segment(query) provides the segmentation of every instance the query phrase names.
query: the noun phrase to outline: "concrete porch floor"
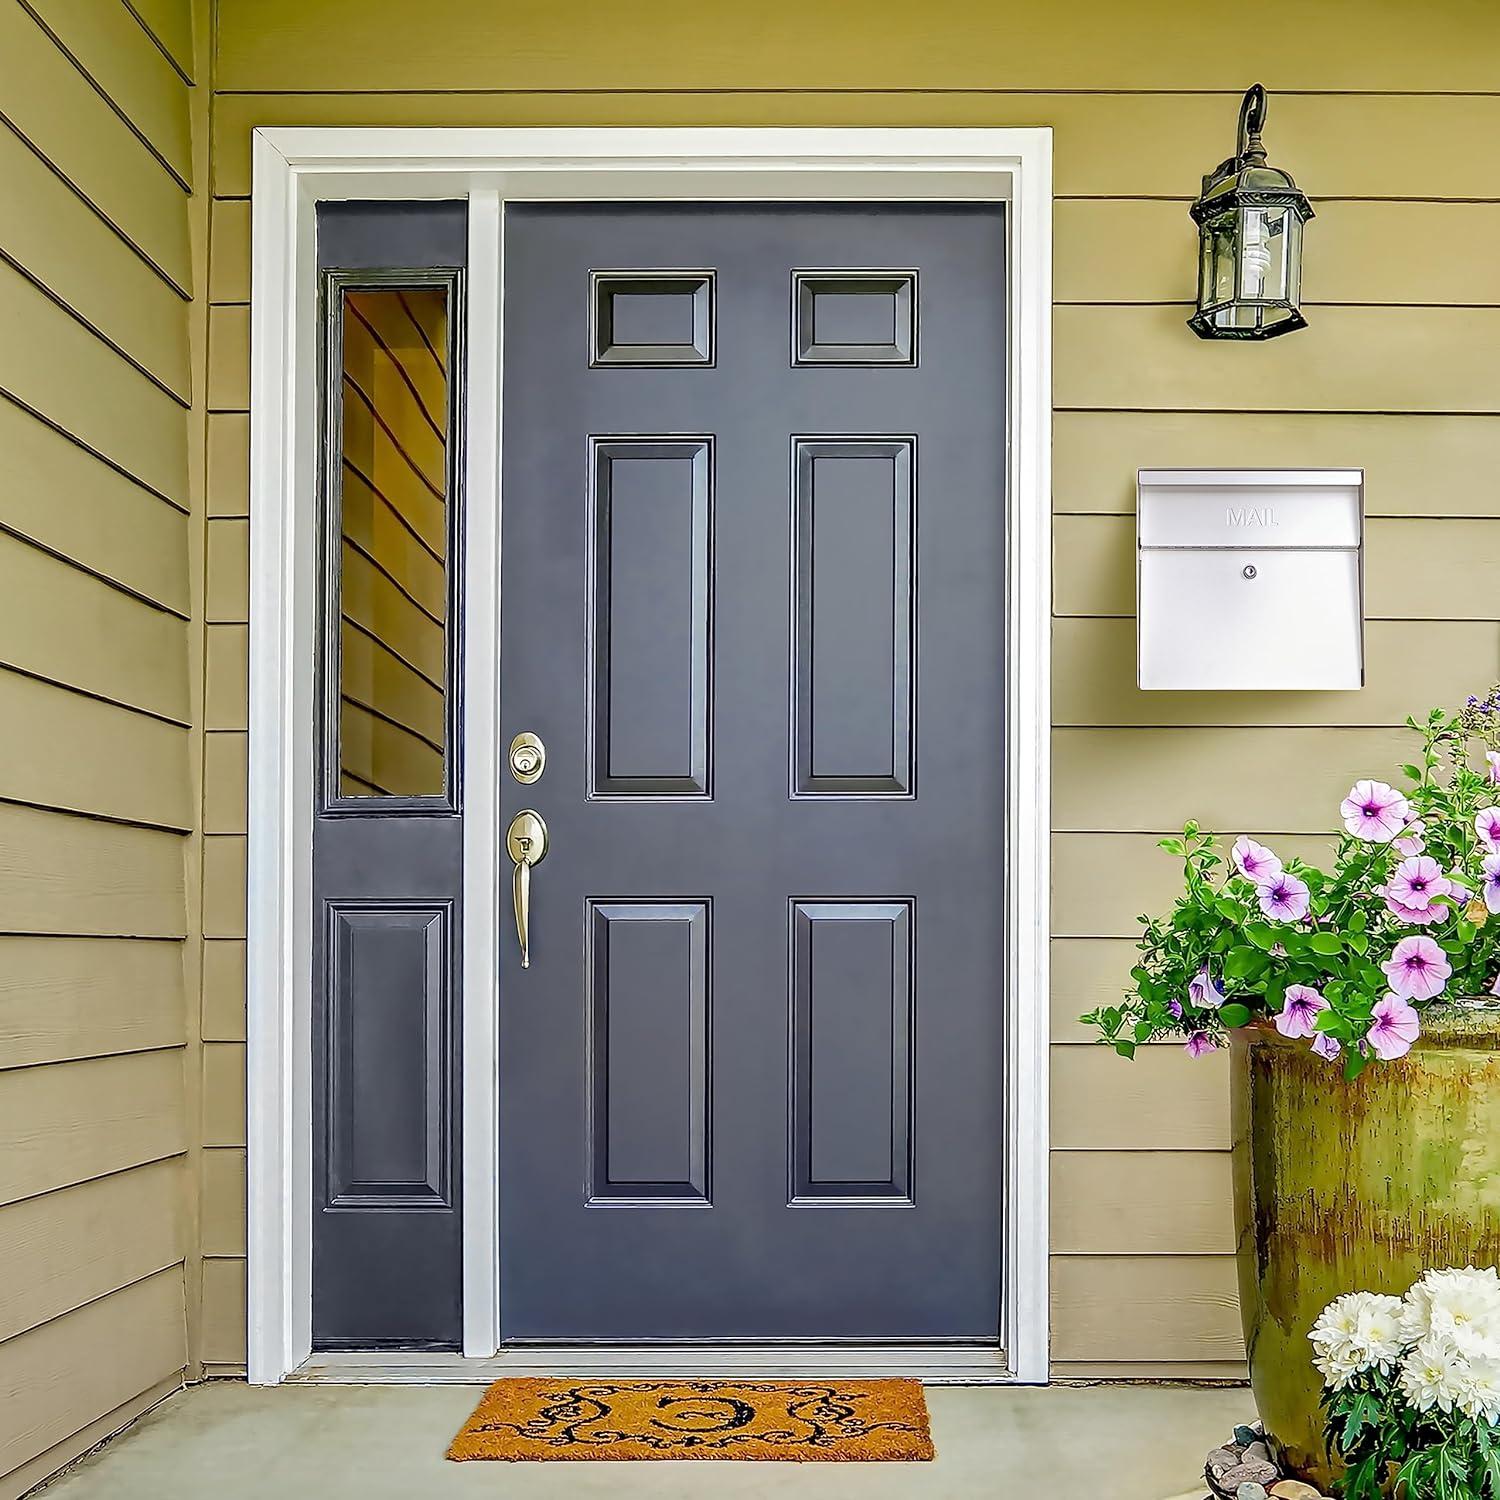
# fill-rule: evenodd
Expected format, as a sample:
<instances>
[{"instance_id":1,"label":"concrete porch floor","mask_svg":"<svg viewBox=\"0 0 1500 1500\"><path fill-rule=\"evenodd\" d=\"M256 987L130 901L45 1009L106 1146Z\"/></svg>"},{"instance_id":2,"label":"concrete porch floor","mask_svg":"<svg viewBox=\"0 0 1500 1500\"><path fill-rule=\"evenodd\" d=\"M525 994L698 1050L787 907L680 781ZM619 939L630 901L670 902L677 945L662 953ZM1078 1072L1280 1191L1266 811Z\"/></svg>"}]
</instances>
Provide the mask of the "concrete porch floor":
<instances>
[{"instance_id":1,"label":"concrete porch floor","mask_svg":"<svg viewBox=\"0 0 1500 1500\"><path fill-rule=\"evenodd\" d=\"M266 1389L219 1381L178 1394L41 1491L48 1500L255 1500L316 1495L322 1500L455 1500L480 1496L519 1500L645 1500L808 1497L812 1500L889 1500L919 1495L925 1500L1159 1500L1191 1494L1207 1451L1255 1413L1249 1390L1107 1385L1049 1389L934 1387L927 1394L938 1457L934 1463L645 1462L447 1463L441 1455L481 1391L473 1386L297 1386Z\"/></svg>"}]
</instances>

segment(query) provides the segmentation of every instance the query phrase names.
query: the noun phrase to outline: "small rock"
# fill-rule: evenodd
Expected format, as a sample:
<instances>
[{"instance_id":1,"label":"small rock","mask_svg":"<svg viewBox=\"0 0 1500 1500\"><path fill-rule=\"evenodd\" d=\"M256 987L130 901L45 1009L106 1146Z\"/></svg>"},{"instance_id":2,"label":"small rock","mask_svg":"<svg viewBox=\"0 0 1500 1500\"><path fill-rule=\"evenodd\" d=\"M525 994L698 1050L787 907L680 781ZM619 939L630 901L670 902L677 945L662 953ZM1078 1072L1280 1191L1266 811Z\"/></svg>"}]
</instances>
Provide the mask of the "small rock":
<instances>
[{"instance_id":1,"label":"small rock","mask_svg":"<svg viewBox=\"0 0 1500 1500\"><path fill-rule=\"evenodd\" d=\"M1236 1467L1216 1476L1220 1485L1227 1493L1234 1494L1238 1487L1247 1483L1267 1487L1277 1482L1281 1477L1280 1471L1274 1464L1256 1461L1242 1463Z\"/></svg>"},{"instance_id":2,"label":"small rock","mask_svg":"<svg viewBox=\"0 0 1500 1500\"><path fill-rule=\"evenodd\" d=\"M1264 1485L1254 1482L1244 1482L1238 1485L1235 1496L1235 1500L1267 1500L1268 1493Z\"/></svg>"},{"instance_id":3,"label":"small rock","mask_svg":"<svg viewBox=\"0 0 1500 1500\"><path fill-rule=\"evenodd\" d=\"M1208 1455L1206 1462L1207 1469L1217 1475L1239 1465L1242 1458L1241 1450L1227 1445L1215 1450Z\"/></svg>"},{"instance_id":4,"label":"small rock","mask_svg":"<svg viewBox=\"0 0 1500 1500\"><path fill-rule=\"evenodd\" d=\"M1258 1440L1262 1434L1259 1429L1259 1423L1254 1427L1242 1424L1234 1427L1234 1441L1242 1447L1247 1447Z\"/></svg>"},{"instance_id":5,"label":"small rock","mask_svg":"<svg viewBox=\"0 0 1500 1500\"><path fill-rule=\"evenodd\" d=\"M1284 1479L1272 1486L1269 1493L1273 1500L1323 1500L1322 1493L1310 1485L1294 1479Z\"/></svg>"},{"instance_id":6,"label":"small rock","mask_svg":"<svg viewBox=\"0 0 1500 1500\"><path fill-rule=\"evenodd\" d=\"M1273 1462L1272 1457L1268 1447L1263 1440L1255 1439L1245 1447L1243 1456L1245 1461Z\"/></svg>"}]
</instances>

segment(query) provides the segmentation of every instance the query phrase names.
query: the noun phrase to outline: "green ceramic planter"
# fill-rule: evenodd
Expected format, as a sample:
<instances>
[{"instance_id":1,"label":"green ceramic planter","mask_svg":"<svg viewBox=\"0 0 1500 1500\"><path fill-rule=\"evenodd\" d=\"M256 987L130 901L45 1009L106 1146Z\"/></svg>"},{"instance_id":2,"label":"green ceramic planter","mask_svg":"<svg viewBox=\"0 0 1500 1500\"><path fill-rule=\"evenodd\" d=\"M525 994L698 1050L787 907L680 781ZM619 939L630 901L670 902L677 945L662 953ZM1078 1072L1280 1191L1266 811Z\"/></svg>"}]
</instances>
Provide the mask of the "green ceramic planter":
<instances>
[{"instance_id":1,"label":"green ceramic planter","mask_svg":"<svg viewBox=\"0 0 1500 1500\"><path fill-rule=\"evenodd\" d=\"M1404 1060L1370 1065L1352 1085L1301 1042L1286 1041L1267 1025L1248 1028L1233 1041L1233 1135L1241 1311L1252 1386L1261 1417L1293 1472L1327 1490L1331 1476L1322 1445L1319 1378L1312 1365L1307 1335L1320 1310L1337 1295L1357 1288L1399 1294L1427 1267L1500 1263L1500 1008L1479 1002L1426 1011L1422 1038Z\"/></svg>"}]
</instances>

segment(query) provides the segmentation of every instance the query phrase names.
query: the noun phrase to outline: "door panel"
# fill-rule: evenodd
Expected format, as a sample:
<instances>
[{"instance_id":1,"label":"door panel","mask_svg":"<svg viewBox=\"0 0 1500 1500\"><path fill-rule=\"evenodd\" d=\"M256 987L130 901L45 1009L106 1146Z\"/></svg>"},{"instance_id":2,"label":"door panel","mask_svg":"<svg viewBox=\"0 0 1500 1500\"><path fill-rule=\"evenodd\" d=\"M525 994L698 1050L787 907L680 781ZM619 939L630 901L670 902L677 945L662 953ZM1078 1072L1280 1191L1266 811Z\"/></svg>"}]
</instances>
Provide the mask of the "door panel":
<instances>
[{"instance_id":1,"label":"door panel","mask_svg":"<svg viewBox=\"0 0 1500 1500\"><path fill-rule=\"evenodd\" d=\"M456 1019L461 881L458 522L459 359L466 218L464 204L339 204L320 207L318 228L324 311L323 633L320 675L319 795L314 820L314 1126L313 1347L455 1346L462 1336Z\"/></svg>"},{"instance_id":2,"label":"door panel","mask_svg":"<svg viewBox=\"0 0 1500 1500\"><path fill-rule=\"evenodd\" d=\"M531 807L550 825L549 853L532 871L529 969L508 930L501 983L501 1324L506 1341L756 1340L998 1341L1002 1210L1005 408L1004 220L1001 207L513 205L505 221L501 735L535 732L547 745L546 773L530 786L505 776L503 817Z\"/></svg>"}]
</instances>

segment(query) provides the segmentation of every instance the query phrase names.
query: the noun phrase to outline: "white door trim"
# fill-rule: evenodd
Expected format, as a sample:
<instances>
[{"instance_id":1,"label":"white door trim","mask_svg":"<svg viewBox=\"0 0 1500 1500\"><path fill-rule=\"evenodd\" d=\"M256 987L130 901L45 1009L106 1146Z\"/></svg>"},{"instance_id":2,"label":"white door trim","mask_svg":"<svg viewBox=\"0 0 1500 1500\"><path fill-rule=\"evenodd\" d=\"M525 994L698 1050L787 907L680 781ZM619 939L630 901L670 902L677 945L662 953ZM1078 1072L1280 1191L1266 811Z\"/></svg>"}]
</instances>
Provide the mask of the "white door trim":
<instances>
[{"instance_id":1,"label":"white door trim","mask_svg":"<svg viewBox=\"0 0 1500 1500\"><path fill-rule=\"evenodd\" d=\"M263 128L254 132L252 205L248 945L248 1366L252 1383L278 1383L306 1362L311 1352L311 934L317 433L315 203L326 199L469 197L468 404L471 412L500 410L501 220L506 199L1006 201L1010 206L1008 276L1011 345L1005 421L1008 429L1007 702L1007 1148L1002 1332L1008 1378L1041 1383L1048 1375L1048 1061L1051 299L1051 129L418 129ZM466 461L465 804L462 1037L465 1355L489 1359L498 1348L497 912L500 908L498 693L499 425L470 420Z\"/></svg>"}]
</instances>

